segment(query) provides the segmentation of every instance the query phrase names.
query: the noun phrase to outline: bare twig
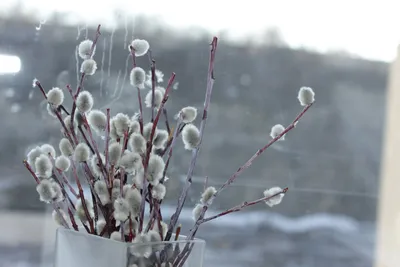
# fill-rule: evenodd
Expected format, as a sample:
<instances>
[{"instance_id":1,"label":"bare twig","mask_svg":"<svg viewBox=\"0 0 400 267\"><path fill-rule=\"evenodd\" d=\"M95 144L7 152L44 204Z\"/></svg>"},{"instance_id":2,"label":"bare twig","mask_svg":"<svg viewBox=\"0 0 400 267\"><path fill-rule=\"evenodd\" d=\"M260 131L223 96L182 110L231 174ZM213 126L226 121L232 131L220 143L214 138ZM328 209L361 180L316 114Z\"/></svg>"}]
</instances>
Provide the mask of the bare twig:
<instances>
[{"instance_id":1,"label":"bare twig","mask_svg":"<svg viewBox=\"0 0 400 267\"><path fill-rule=\"evenodd\" d=\"M200 127L200 140L197 148L192 151L192 157L189 169L187 175L186 183L178 200L177 208L175 212L171 217L170 223L169 223L167 235L165 240L169 241L171 237L173 229L174 229L177 223L184 204L186 200L187 195L192 182L192 177L196 163L197 158L204 133L207 117L208 110L210 103L211 97L214 81L214 65L218 39L214 36L211 46L210 56L207 79L207 86L204 105L203 115Z\"/></svg>"},{"instance_id":2,"label":"bare twig","mask_svg":"<svg viewBox=\"0 0 400 267\"><path fill-rule=\"evenodd\" d=\"M71 114L71 129L73 129L74 117L76 110L76 101L75 103L76 98L79 94L83 86L83 84L85 77L85 73L82 73L81 76L79 84L73 97L74 102L73 103ZM89 55L89 58L92 58L94 51L96 45L99 37L101 35L100 31L101 25L99 24L96 31L95 37L93 41Z\"/></svg>"}]
</instances>

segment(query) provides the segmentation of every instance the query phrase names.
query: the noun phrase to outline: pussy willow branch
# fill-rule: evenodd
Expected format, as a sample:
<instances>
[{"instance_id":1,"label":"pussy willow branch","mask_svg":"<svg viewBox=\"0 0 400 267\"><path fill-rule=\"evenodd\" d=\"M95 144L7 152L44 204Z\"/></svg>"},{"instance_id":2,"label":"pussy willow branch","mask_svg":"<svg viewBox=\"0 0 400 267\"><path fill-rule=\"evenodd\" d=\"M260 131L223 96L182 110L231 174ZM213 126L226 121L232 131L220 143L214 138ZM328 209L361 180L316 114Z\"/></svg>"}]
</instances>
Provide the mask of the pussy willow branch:
<instances>
[{"instance_id":1,"label":"pussy willow branch","mask_svg":"<svg viewBox=\"0 0 400 267\"><path fill-rule=\"evenodd\" d=\"M198 224L201 224L215 219L220 217L231 213L240 211L244 208L257 204L264 201L267 201L281 194L285 194L288 190L288 188L286 188L281 191L271 196L265 197L252 201L248 202L244 202L241 204L226 210L213 216L212 216L205 218L202 219L198 221Z\"/></svg>"},{"instance_id":2,"label":"pussy willow branch","mask_svg":"<svg viewBox=\"0 0 400 267\"><path fill-rule=\"evenodd\" d=\"M101 25L99 24L96 31L95 37L93 41L89 55L89 58L92 58L94 53L95 48L99 37L101 35L100 31ZM82 73L81 76L79 84L77 87L75 94L73 97L73 99L74 101L79 94L83 86L83 83L86 75L84 74L86 73ZM75 100L72 107L71 116L71 120L70 124L71 126L71 131L73 131L74 127L73 125L74 121L74 117L76 110L76 104Z\"/></svg>"},{"instance_id":3,"label":"pussy willow branch","mask_svg":"<svg viewBox=\"0 0 400 267\"><path fill-rule=\"evenodd\" d=\"M33 170L29 163L25 160L24 159L23 163L26 168L30 173L35 180L37 184L40 184L40 180L37 176L35 172ZM60 212L58 208L58 207L53 204L53 207L60 217L60 218L64 218ZM69 224L66 224L67 228L69 228L68 225ZM75 231L77 228L74 227ZM65 219L64 220L65 222Z\"/></svg>"},{"instance_id":4,"label":"pussy willow branch","mask_svg":"<svg viewBox=\"0 0 400 267\"><path fill-rule=\"evenodd\" d=\"M152 96L151 113L151 122L155 121L154 120L154 111L155 105L154 103L155 99L154 99L156 83L156 76L155 72L156 68L156 63L154 59L152 57L151 50L149 50L148 53L149 58L151 65L151 81L152 89L151 87L152 92Z\"/></svg>"},{"instance_id":5,"label":"pussy willow branch","mask_svg":"<svg viewBox=\"0 0 400 267\"><path fill-rule=\"evenodd\" d=\"M144 213L145 209L145 204L147 192L146 180L147 170L151 152L152 150L152 145L154 136L158 121L159 121L162 110L168 98L169 93L172 87L173 82L175 78L175 73L172 73L172 74L169 80L161 103L153 123L152 128L150 135L150 137L147 143L147 151L146 153L144 166L143 187L142 197L140 206L139 221L139 232L141 232L143 228Z\"/></svg>"},{"instance_id":6,"label":"pussy willow branch","mask_svg":"<svg viewBox=\"0 0 400 267\"><path fill-rule=\"evenodd\" d=\"M107 124L106 127L105 146L105 167L108 168L109 164L109 151L110 127L110 108L107 108L106 111ZM107 181L109 180L107 179L106 179Z\"/></svg>"},{"instance_id":7,"label":"pussy willow branch","mask_svg":"<svg viewBox=\"0 0 400 267\"><path fill-rule=\"evenodd\" d=\"M245 163L240 167L238 169L214 194L204 206L199 218L199 220L203 219L204 215L208 208L216 197L228 186L245 170L251 166L255 159L256 159L266 150L273 144L276 142L292 129L293 129L300 119L307 111L312 105L312 103L303 109L296 117L290 125L280 134L268 142L265 146L260 149ZM188 235L188 239L192 239L197 231L199 226L196 222Z\"/></svg>"},{"instance_id":8,"label":"pussy willow branch","mask_svg":"<svg viewBox=\"0 0 400 267\"><path fill-rule=\"evenodd\" d=\"M189 189L192 183L192 177L203 137L206 123L207 119L207 115L210 103L211 97L214 81L214 65L218 39L214 36L211 46L209 65L208 69L207 82L207 86L204 105L203 115L200 127L200 139L197 148L193 150L192 155L190 166L187 175L186 183L178 200L177 208L175 212L171 217L170 223L169 223L167 235L165 239L166 241L170 240L173 230L177 223L184 204L186 200Z\"/></svg>"},{"instance_id":9,"label":"pussy willow branch","mask_svg":"<svg viewBox=\"0 0 400 267\"><path fill-rule=\"evenodd\" d=\"M174 133L172 139L171 144L169 148L168 157L166 162L165 165L163 172L163 176L161 180L161 182L163 182L165 178L166 172L168 168L170 160L172 156L173 149L177 139L179 132L179 128L182 122L182 117L183 116L179 115L176 127L174 131Z\"/></svg>"},{"instance_id":10,"label":"pussy willow branch","mask_svg":"<svg viewBox=\"0 0 400 267\"><path fill-rule=\"evenodd\" d=\"M163 113L165 120L165 121L166 128L169 134L171 131L168 118L167 109L165 108L163 108Z\"/></svg>"},{"instance_id":11,"label":"pussy willow branch","mask_svg":"<svg viewBox=\"0 0 400 267\"><path fill-rule=\"evenodd\" d=\"M71 162L72 170L73 170L73 174L75 178L77 184L80 197L84 211L86 217L89 223L91 233L94 233L94 227L93 220L90 215L87 207L86 202L84 195L82 186L79 180L79 178L77 174L77 171L74 160L72 158Z\"/></svg>"}]
</instances>

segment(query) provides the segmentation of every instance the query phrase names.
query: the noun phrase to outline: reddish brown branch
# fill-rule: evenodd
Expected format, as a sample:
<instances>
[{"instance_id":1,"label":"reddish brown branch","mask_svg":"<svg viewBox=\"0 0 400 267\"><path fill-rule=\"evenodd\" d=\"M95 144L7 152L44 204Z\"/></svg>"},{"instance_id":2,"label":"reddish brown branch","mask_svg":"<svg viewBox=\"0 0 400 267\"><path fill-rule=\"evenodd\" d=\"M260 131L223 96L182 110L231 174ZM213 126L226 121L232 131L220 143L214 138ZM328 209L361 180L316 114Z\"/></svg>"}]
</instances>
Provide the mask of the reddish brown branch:
<instances>
[{"instance_id":1,"label":"reddish brown branch","mask_svg":"<svg viewBox=\"0 0 400 267\"><path fill-rule=\"evenodd\" d=\"M202 120L200 126L200 138L197 148L193 150L192 155L191 161L187 175L186 182L178 201L177 207L175 212L172 216L168 228L168 232L166 237L166 241L169 241L171 237L173 229L174 229L177 223L184 204L186 200L189 189L192 183L192 178L198 155L202 141L205 127L207 119L207 115L211 99L212 92L214 81L214 65L218 39L214 36L211 46L210 57L207 78L207 86L204 104L203 115Z\"/></svg>"}]
</instances>

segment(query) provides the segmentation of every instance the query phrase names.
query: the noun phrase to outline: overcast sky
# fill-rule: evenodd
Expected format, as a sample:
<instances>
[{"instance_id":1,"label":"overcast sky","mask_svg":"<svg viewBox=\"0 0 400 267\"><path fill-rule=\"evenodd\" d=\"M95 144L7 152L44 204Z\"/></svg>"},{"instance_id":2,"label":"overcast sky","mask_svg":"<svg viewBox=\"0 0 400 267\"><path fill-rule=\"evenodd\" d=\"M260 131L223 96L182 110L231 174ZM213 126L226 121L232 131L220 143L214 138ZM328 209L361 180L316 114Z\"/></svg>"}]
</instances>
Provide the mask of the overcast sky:
<instances>
[{"instance_id":1,"label":"overcast sky","mask_svg":"<svg viewBox=\"0 0 400 267\"><path fill-rule=\"evenodd\" d=\"M345 50L351 53L367 58L389 61L393 59L396 54L396 48L400 40L400 1L396 0L268 0L248 0L244 1L232 0L149 0L145 1L135 0L64 0L60 1L42 0L21 0L30 9L34 8L38 10L37 14L45 18L48 13L54 11L71 11L92 22L107 24L106 18L110 14L115 6L128 12L152 15L156 15L170 25L176 27L202 26L214 33L227 28L235 37L242 37L251 34L259 34L269 27L279 27L286 41L293 47L305 46L322 52L332 50ZM9 5L17 0L0 0L0 7Z\"/></svg>"}]
</instances>

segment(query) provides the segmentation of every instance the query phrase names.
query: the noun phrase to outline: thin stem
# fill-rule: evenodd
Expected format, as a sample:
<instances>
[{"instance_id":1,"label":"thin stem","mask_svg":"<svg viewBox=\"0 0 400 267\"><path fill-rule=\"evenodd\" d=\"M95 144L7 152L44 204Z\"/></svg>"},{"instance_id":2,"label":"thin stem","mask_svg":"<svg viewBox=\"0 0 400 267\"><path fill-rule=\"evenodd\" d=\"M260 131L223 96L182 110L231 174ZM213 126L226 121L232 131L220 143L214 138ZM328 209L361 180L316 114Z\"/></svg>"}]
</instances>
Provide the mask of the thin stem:
<instances>
[{"instance_id":1,"label":"thin stem","mask_svg":"<svg viewBox=\"0 0 400 267\"><path fill-rule=\"evenodd\" d=\"M161 181L162 182L164 181L167 169L168 169L169 163L172 156L173 149L177 139L177 137L179 133L179 126L180 126L182 121L182 117L180 116L179 116L177 124L175 130L174 129L174 134L172 138L171 144L169 148L169 151L167 160L163 171L163 175Z\"/></svg>"},{"instance_id":2,"label":"thin stem","mask_svg":"<svg viewBox=\"0 0 400 267\"><path fill-rule=\"evenodd\" d=\"M40 180L35 173L29 163L25 160L23 160L23 163L24 165L31 174L33 178L34 178L37 184L40 184Z\"/></svg>"},{"instance_id":3,"label":"thin stem","mask_svg":"<svg viewBox=\"0 0 400 267\"><path fill-rule=\"evenodd\" d=\"M75 101L80 92L83 87L83 83L85 78L85 73L82 73L81 76L79 84L73 97L74 102L73 103L71 114L71 129L73 129L74 117L76 110L76 103ZM101 25L99 24L96 31L95 37L93 41L89 55L89 59L93 57L95 47L97 43L98 39L101 34L100 31Z\"/></svg>"},{"instance_id":4,"label":"thin stem","mask_svg":"<svg viewBox=\"0 0 400 267\"><path fill-rule=\"evenodd\" d=\"M152 144L155 133L156 128L161 114L161 112L168 98L169 91L171 90L173 81L174 81L175 77L175 73L172 73L172 74L168 82L167 88L166 88L163 99L159 108L156 116L153 123L151 132L150 137L147 144L147 153L146 153L144 166L143 187L142 198L140 206L139 221L139 232L141 232L143 228L143 222L145 209L145 205L147 190L146 181L145 176L146 178L147 169L150 156L152 149Z\"/></svg>"},{"instance_id":5,"label":"thin stem","mask_svg":"<svg viewBox=\"0 0 400 267\"><path fill-rule=\"evenodd\" d=\"M207 118L208 111L211 99L211 97L214 81L214 65L218 39L214 36L211 46L209 65L208 69L207 82L207 86L204 104L203 117L200 126L200 139L197 148L193 150L192 155L190 166L188 171L185 185L180 197L179 196L177 207L175 212L172 216L168 228L168 232L166 237L166 241L169 241L171 237L173 229L174 229L177 223L184 204L186 200L188 193L190 187L192 183L192 178L198 155L203 137Z\"/></svg>"},{"instance_id":6,"label":"thin stem","mask_svg":"<svg viewBox=\"0 0 400 267\"><path fill-rule=\"evenodd\" d=\"M171 128L170 127L168 118L167 109L165 108L163 108L163 116L164 114L166 128L169 134L171 132Z\"/></svg>"},{"instance_id":7,"label":"thin stem","mask_svg":"<svg viewBox=\"0 0 400 267\"><path fill-rule=\"evenodd\" d=\"M216 197L228 186L235 181L235 180L243 171L251 166L255 159L259 157L262 153L281 138L287 133L294 128L300 119L312 105L312 103L303 109L296 117L290 125L280 134L268 142L265 146L258 150L256 152L249 160L240 167L238 169L214 194L208 201L204 206L202 211L199 217L199 220L202 220L206 211ZM199 225L196 223L190 231L188 238L193 238L197 230Z\"/></svg>"},{"instance_id":8,"label":"thin stem","mask_svg":"<svg viewBox=\"0 0 400 267\"><path fill-rule=\"evenodd\" d=\"M241 204L226 210L217 214L216 215L205 218L198 221L198 224L201 224L215 219L220 217L231 213L240 211L244 208L257 204L264 201L267 201L281 194L285 194L288 190L288 188L286 188L281 191L271 196L265 197L252 201L248 202L244 202Z\"/></svg>"},{"instance_id":9,"label":"thin stem","mask_svg":"<svg viewBox=\"0 0 400 267\"><path fill-rule=\"evenodd\" d=\"M85 215L89 223L91 233L94 233L94 227L93 220L90 215L87 207L86 202L83 191L82 186L80 182L77 174L77 170L75 164L73 160L71 160L71 162L73 173L74 176L78 187L80 197L82 204L83 210L84 208Z\"/></svg>"},{"instance_id":10,"label":"thin stem","mask_svg":"<svg viewBox=\"0 0 400 267\"><path fill-rule=\"evenodd\" d=\"M78 129L82 136L85 142L88 146L92 153L93 154L95 154L95 152L93 148L85 134L81 126L78 126Z\"/></svg>"},{"instance_id":11,"label":"thin stem","mask_svg":"<svg viewBox=\"0 0 400 267\"><path fill-rule=\"evenodd\" d=\"M107 168L109 164L109 151L110 127L110 108L108 108L106 109L107 123L106 129L105 152L105 167ZM108 180L107 178L106 180Z\"/></svg>"},{"instance_id":12,"label":"thin stem","mask_svg":"<svg viewBox=\"0 0 400 267\"><path fill-rule=\"evenodd\" d=\"M139 106L139 118L138 118L140 129L141 134L143 135L143 112L142 101L141 96L140 89L141 88L137 87L137 95Z\"/></svg>"},{"instance_id":13,"label":"thin stem","mask_svg":"<svg viewBox=\"0 0 400 267\"><path fill-rule=\"evenodd\" d=\"M155 74L156 64L154 59L151 59L151 72L152 90L152 98L151 113L151 122L155 121L154 120L154 111L155 105L154 103L155 99L154 99L156 83L156 76Z\"/></svg>"}]
</instances>

